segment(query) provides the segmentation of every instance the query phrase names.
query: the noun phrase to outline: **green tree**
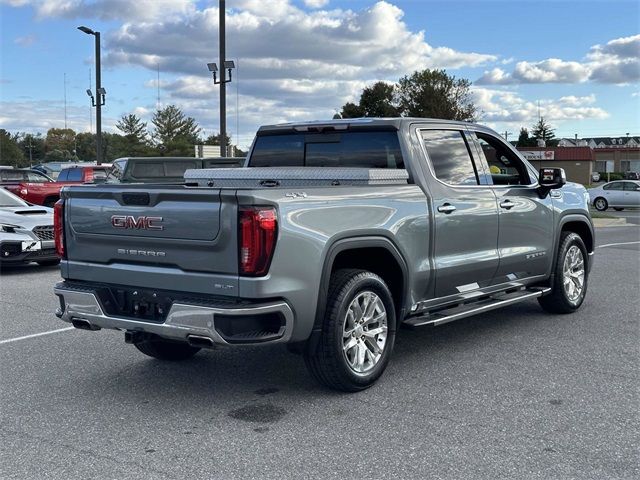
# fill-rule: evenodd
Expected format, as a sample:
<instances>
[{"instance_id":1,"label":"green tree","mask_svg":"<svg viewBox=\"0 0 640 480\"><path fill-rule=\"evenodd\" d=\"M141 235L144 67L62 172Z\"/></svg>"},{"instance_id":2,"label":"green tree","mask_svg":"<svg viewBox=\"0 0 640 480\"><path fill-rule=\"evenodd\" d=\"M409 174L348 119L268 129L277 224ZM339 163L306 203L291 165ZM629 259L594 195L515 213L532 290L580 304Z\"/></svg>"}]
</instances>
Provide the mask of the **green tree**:
<instances>
[{"instance_id":1,"label":"green tree","mask_svg":"<svg viewBox=\"0 0 640 480\"><path fill-rule=\"evenodd\" d=\"M54 150L67 151L70 158L75 147L75 140L76 134L73 129L65 128L52 128L47 131L45 142L45 148L47 152Z\"/></svg>"},{"instance_id":2,"label":"green tree","mask_svg":"<svg viewBox=\"0 0 640 480\"><path fill-rule=\"evenodd\" d=\"M537 146L536 139L529 136L528 128L522 127L517 141L517 147L530 147Z\"/></svg>"},{"instance_id":3,"label":"green tree","mask_svg":"<svg viewBox=\"0 0 640 480\"><path fill-rule=\"evenodd\" d=\"M9 165L18 167L27 165L23 152L18 143L19 138L17 134L12 134L4 129L0 129L0 164L5 165Z\"/></svg>"},{"instance_id":4,"label":"green tree","mask_svg":"<svg viewBox=\"0 0 640 480\"><path fill-rule=\"evenodd\" d=\"M153 135L154 140L159 144L163 146L162 154L169 156L188 156L193 155L193 145L200 143L199 136L201 129L197 124L194 118L185 116L181 109L174 105L170 105L157 111L152 118L152 122L155 128Z\"/></svg>"},{"instance_id":5,"label":"green tree","mask_svg":"<svg viewBox=\"0 0 640 480\"><path fill-rule=\"evenodd\" d=\"M134 114L129 114L127 115L123 115L120 120L116 124L116 126L126 138L139 144L147 142L147 124Z\"/></svg>"},{"instance_id":6,"label":"green tree","mask_svg":"<svg viewBox=\"0 0 640 480\"><path fill-rule=\"evenodd\" d=\"M532 131L532 135L535 139L540 140L540 139L544 140L547 146L553 146L555 135L554 131L549 124L545 121L544 117L540 117L539 121L533 126ZM556 146L558 141L555 141Z\"/></svg>"},{"instance_id":7,"label":"green tree","mask_svg":"<svg viewBox=\"0 0 640 480\"><path fill-rule=\"evenodd\" d=\"M25 159L28 163L35 164L42 162L45 156L45 141L41 133L34 134L24 133L19 134L20 139L18 143L24 154Z\"/></svg>"},{"instance_id":8,"label":"green tree","mask_svg":"<svg viewBox=\"0 0 640 480\"><path fill-rule=\"evenodd\" d=\"M341 113L341 118L376 117L394 117L399 115L398 109L394 104L394 85L379 81L372 85L363 89L358 106L350 102L346 103L342 108Z\"/></svg>"},{"instance_id":9,"label":"green tree","mask_svg":"<svg viewBox=\"0 0 640 480\"><path fill-rule=\"evenodd\" d=\"M88 132L83 132L76 135L76 155L80 161L96 161L96 134Z\"/></svg>"},{"instance_id":10,"label":"green tree","mask_svg":"<svg viewBox=\"0 0 640 480\"><path fill-rule=\"evenodd\" d=\"M216 133L210 135L204 139L204 144L209 145L220 145L221 135L220 133ZM232 140L230 136L226 135L226 146L231 145Z\"/></svg>"},{"instance_id":11,"label":"green tree","mask_svg":"<svg viewBox=\"0 0 640 480\"><path fill-rule=\"evenodd\" d=\"M402 116L429 117L465 121L475 121L477 110L472 101L470 90L471 82L466 79L458 79L454 76L447 74L445 70L426 69L422 71L416 71L410 76L406 76L400 79L395 90L396 101Z\"/></svg>"},{"instance_id":12,"label":"green tree","mask_svg":"<svg viewBox=\"0 0 640 480\"><path fill-rule=\"evenodd\" d=\"M112 153L119 153L119 156L142 156L150 154L152 150L148 141L147 124L134 114L123 115L120 120L116 123L116 127L124 134L124 142L116 141L119 149Z\"/></svg>"}]
</instances>

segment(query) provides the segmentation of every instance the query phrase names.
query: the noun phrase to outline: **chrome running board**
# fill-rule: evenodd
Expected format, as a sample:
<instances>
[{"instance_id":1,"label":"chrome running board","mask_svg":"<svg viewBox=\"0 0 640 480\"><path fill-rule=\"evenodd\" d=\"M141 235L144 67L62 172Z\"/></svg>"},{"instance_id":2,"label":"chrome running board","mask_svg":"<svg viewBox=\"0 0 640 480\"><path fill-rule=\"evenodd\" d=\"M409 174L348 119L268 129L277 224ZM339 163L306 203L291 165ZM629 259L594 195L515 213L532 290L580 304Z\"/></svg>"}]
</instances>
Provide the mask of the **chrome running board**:
<instances>
[{"instance_id":1,"label":"chrome running board","mask_svg":"<svg viewBox=\"0 0 640 480\"><path fill-rule=\"evenodd\" d=\"M539 297L551 291L550 287L533 287L509 293L495 294L482 300L443 309L417 317L408 318L403 324L409 327L419 327L429 325L436 326L503 307L518 303L533 298Z\"/></svg>"}]
</instances>

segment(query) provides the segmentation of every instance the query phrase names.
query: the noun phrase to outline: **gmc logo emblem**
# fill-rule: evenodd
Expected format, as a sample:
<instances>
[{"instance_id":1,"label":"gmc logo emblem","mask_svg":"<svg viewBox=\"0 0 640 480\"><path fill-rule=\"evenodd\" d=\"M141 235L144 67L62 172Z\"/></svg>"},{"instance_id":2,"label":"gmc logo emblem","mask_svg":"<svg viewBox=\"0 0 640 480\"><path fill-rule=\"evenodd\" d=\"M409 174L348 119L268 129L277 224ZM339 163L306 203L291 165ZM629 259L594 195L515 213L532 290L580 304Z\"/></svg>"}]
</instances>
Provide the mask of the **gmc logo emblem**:
<instances>
[{"instance_id":1,"label":"gmc logo emblem","mask_svg":"<svg viewBox=\"0 0 640 480\"><path fill-rule=\"evenodd\" d=\"M126 215L113 215L111 218L111 224L114 228L123 229L135 229L154 230L158 231L164 230L164 226L158 225L163 221L163 217L141 216L137 217Z\"/></svg>"}]
</instances>

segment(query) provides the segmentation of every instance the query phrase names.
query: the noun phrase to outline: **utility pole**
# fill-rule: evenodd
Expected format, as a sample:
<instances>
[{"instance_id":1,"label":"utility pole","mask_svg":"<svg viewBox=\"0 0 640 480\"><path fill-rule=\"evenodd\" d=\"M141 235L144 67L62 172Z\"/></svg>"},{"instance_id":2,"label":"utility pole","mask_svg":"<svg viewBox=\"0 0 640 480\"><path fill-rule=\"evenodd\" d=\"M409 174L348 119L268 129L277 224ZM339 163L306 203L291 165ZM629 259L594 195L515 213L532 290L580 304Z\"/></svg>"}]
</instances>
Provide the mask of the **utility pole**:
<instances>
[{"instance_id":1,"label":"utility pole","mask_svg":"<svg viewBox=\"0 0 640 480\"><path fill-rule=\"evenodd\" d=\"M66 71L64 74L64 128L67 129L67 106L66 81Z\"/></svg>"},{"instance_id":2,"label":"utility pole","mask_svg":"<svg viewBox=\"0 0 640 480\"><path fill-rule=\"evenodd\" d=\"M102 142L101 119L101 107L105 105L106 90L101 85L101 70L100 47L100 32L91 29L85 26L79 26L78 29L84 33L95 36L95 52L96 74L96 90L97 102L89 88L86 93L91 97L92 106L96 106L96 161L99 166L102 162Z\"/></svg>"},{"instance_id":3,"label":"utility pole","mask_svg":"<svg viewBox=\"0 0 640 480\"><path fill-rule=\"evenodd\" d=\"M214 84L220 84L220 157L227 157L226 122L226 83L232 82L232 71L235 67L234 61L229 61L225 60L226 54L225 25L225 0L219 0L219 45L220 67L221 79L217 80L218 64L214 63L207 63L208 71L212 72ZM228 73L228 78L226 78L225 69Z\"/></svg>"},{"instance_id":4,"label":"utility pole","mask_svg":"<svg viewBox=\"0 0 640 480\"><path fill-rule=\"evenodd\" d=\"M224 80L224 73L226 50L226 41L225 36L226 32L225 23L226 11L225 13L226 4L225 0L219 0L219 59L221 70L222 80L220 84L220 153L221 157L227 157L226 150L227 149L226 142L226 83Z\"/></svg>"}]
</instances>

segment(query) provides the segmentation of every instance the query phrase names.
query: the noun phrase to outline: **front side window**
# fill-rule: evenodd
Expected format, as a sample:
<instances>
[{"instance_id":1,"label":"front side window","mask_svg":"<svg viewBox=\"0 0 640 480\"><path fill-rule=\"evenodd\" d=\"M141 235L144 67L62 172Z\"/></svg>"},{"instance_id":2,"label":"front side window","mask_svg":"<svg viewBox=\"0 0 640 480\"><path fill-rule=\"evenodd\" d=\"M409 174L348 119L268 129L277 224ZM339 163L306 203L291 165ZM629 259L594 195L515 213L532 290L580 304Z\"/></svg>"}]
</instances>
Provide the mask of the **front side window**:
<instances>
[{"instance_id":1,"label":"front side window","mask_svg":"<svg viewBox=\"0 0 640 480\"><path fill-rule=\"evenodd\" d=\"M633 182L624 182L624 186L623 187L625 191L636 191L640 190L640 185Z\"/></svg>"},{"instance_id":2,"label":"front side window","mask_svg":"<svg viewBox=\"0 0 640 480\"><path fill-rule=\"evenodd\" d=\"M490 177L494 185L530 185L532 182L525 164L521 159L499 140L492 136L479 132L476 133L478 143L489 168Z\"/></svg>"},{"instance_id":3,"label":"front side window","mask_svg":"<svg viewBox=\"0 0 640 480\"><path fill-rule=\"evenodd\" d=\"M424 144L436 178L449 185L479 185L478 177L466 142L462 132L454 130L421 130L422 140Z\"/></svg>"}]
</instances>

